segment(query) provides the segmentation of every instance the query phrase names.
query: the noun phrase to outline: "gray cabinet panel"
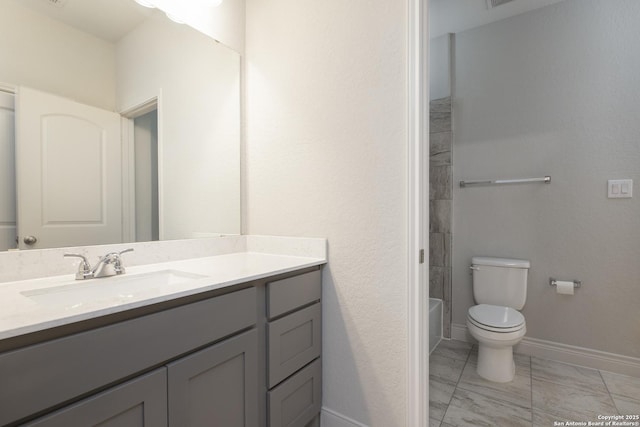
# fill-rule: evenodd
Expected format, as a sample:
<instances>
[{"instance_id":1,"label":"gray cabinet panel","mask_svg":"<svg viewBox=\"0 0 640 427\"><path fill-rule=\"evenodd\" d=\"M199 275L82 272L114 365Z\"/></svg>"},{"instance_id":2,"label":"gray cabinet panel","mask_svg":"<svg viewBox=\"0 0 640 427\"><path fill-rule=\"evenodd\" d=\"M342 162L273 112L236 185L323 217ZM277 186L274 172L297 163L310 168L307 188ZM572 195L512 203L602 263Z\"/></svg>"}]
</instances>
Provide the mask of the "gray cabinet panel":
<instances>
[{"instance_id":1,"label":"gray cabinet panel","mask_svg":"<svg viewBox=\"0 0 640 427\"><path fill-rule=\"evenodd\" d=\"M101 393L27 424L31 427L88 427L92 426L109 427L158 427L167 426L167 421L166 368L161 368L151 373L135 379Z\"/></svg>"},{"instance_id":2,"label":"gray cabinet panel","mask_svg":"<svg viewBox=\"0 0 640 427\"><path fill-rule=\"evenodd\" d=\"M314 419L320 411L321 405L321 393L322 389L321 380L321 359L317 360L269 392L269 427L304 427Z\"/></svg>"},{"instance_id":3,"label":"gray cabinet panel","mask_svg":"<svg viewBox=\"0 0 640 427\"><path fill-rule=\"evenodd\" d=\"M267 306L268 317L271 319L321 299L321 272L319 270L289 278L277 281L271 282L267 284L267 297L268 301Z\"/></svg>"},{"instance_id":4,"label":"gray cabinet panel","mask_svg":"<svg viewBox=\"0 0 640 427\"><path fill-rule=\"evenodd\" d=\"M236 427L258 427L258 389L257 332L253 330L195 353L168 365L169 407L169 425L177 427L205 427L213 426Z\"/></svg>"},{"instance_id":5,"label":"gray cabinet panel","mask_svg":"<svg viewBox=\"0 0 640 427\"><path fill-rule=\"evenodd\" d=\"M17 350L0 355L0 400L2 407L0 411L0 425L7 424L142 371L256 324L256 291L254 287L176 308Z\"/></svg>"},{"instance_id":6,"label":"gray cabinet panel","mask_svg":"<svg viewBox=\"0 0 640 427\"><path fill-rule=\"evenodd\" d=\"M268 353L269 389L320 355L321 351L321 307L319 303L268 324Z\"/></svg>"}]
</instances>

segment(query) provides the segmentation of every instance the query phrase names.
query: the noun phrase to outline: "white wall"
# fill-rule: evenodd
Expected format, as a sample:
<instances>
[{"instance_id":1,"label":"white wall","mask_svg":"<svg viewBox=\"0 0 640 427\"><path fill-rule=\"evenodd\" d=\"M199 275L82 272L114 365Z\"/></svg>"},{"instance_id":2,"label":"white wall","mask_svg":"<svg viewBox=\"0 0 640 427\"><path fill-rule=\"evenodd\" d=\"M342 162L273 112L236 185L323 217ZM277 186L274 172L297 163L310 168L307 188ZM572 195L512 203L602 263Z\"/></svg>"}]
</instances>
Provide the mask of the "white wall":
<instances>
[{"instance_id":1,"label":"white wall","mask_svg":"<svg viewBox=\"0 0 640 427\"><path fill-rule=\"evenodd\" d=\"M407 172L406 53L407 15L406 2L279 0L248 0L247 5L247 73L246 188L245 231L251 234L264 234L327 237L329 244L329 261L323 275L323 404L327 409L366 425L388 427L405 426L407 398L407 321L406 210Z\"/></svg>"},{"instance_id":2,"label":"white wall","mask_svg":"<svg viewBox=\"0 0 640 427\"><path fill-rule=\"evenodd\" d=\"M246 187L246 231L251 234L265 234L327 237L329 241L329 265L324 269L323 296L323 325L324 407L367 425L390 427L404 425L406 412L407 354L406 187L406 11L404 2L280 0L267 2L251 0L247 2L247 108Z\"/></svg>"},{"instance_id":3,"label":"white wall","mask_svg":"<svg viewBox=\"0 0 640 427\"><path fill-rule=\"evenodd\" d=\"M124 111L156 96L160 96L158 117L159 127L160 225L161 239L170 239L196 237L204 233L240 234L240 58L237 53L187 26L171 22L161 14L156 14L120 41L117 46L118 82L118 109Z\"/></svg>"},{"instance_id":4,"label":"white wall","mask_svg":"<svg viewBox=\"0 0 640 427\"><path fill-rule=\"evenodd\" d=\"M552 176L551 184L454 189L454 266L453 287L454 323L465 324L466 309L473 304L468 266L472 255L484 255L531 259L527 302L523 312L528 323L526 336L640 358L639 328L640 322L640 191L631 200L606 199L607 179L631 178L640 190L640 73L640 2L633 0L568 0L545 8L456 35L454 180ZM557 295L548 283L549 278L582 280L583 285L574 296Z\"/></svg>"},{"instance_id":5,"label":"white wall","mask_svg":"<svg viewBox=\"0 0 640 427\"><path fill-rule=\"evenodd\" d=\"M429 0L429 23L431 36L435 38L448 33L456 33L527 12L565 0L514 0L492 8L487 7L487 0Z\"/></svg>"},{"instance_id":6,"label":"white wall","mask_svg":"<svg viewBox=\"0 0 640 427\"><path fill-rule=\"evenodd\" d=\"M451 57L450 52L450 35L446 34L436 38L430 39L429 46L429 96L430 100L440 99L451 96L450 61Z\"/></svg>"},{"instance_id":7,"label":"white wall","mask_svg":"<svg viewBox=\"0 0 640 427\"><path fill-rule=\"evenodd\" d=\"M179 18L192 27L228 46L239 53L244 54L245 32L245 0L225 0L217 7L208 6L206 1L194 1L154 0L154 4L159 8Z\"/></svg>"},{"instance_id":8,"label":"white wall","mask_svg":"<svg viewBox=\"0 0 640 427\"><path fill-rule=\"evenodd\" d=\"M115 48L112 44L34 12L12 1L2 0L0 4L0 82L26 86L59 95L87 104L114 111L115 107Z\"/></svg>"}]
</instances>

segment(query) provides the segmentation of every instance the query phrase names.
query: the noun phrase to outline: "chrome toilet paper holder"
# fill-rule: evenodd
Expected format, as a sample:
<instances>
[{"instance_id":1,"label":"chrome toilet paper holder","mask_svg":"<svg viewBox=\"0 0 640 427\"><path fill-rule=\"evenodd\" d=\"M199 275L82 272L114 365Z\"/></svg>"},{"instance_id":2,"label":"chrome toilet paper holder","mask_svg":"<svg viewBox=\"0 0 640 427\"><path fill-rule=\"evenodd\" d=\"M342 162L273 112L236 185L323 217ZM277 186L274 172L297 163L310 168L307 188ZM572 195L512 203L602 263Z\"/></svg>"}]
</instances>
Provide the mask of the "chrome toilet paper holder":
<instances>
[{"instance_id":1,"label":"chrome toilet paper holder","mask_svg":"<svg viewBox=\"0 0 640 427\"><path fill-rule=\"evenodd\" d=\"M557 286L558 279L550 278L549 281L549 285L552 286ZM573 280L574 288L580 288L582 284L581 281L575 280Z\"/></svg>"}]
</instances>

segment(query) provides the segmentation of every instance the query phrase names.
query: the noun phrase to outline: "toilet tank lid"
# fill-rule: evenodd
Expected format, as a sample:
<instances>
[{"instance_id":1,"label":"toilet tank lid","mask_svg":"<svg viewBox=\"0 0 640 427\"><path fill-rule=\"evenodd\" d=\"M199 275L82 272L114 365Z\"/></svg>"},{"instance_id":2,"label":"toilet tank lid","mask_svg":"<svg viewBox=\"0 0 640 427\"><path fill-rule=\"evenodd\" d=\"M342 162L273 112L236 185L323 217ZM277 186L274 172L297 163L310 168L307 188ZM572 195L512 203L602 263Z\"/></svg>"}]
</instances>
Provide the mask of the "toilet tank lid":
<instances>
[{"instance_id":1,"label":"toilet tank lid","mask_svg":"<svg viewBox=\"0 0 640 427\"><path fill-rule=\"evenodd\" d=\"M499 267L522 268L530 269L530 261L526 260L518 259L501 258L491 257L482 257L478 256L476 257L472 257L472 265L496 266Z\"/></svg>"}]
</instances>

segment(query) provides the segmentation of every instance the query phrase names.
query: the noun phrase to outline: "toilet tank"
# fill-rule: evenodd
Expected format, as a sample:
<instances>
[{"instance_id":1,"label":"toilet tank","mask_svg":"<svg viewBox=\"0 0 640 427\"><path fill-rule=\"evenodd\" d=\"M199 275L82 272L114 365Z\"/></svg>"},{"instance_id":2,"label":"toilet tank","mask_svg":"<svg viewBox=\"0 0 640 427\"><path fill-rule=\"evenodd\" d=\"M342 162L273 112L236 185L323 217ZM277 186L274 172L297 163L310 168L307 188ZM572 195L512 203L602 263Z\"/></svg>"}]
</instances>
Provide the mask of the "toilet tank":
<instances>
[{"instance_id":1,"label":"toilet tank","mask_svg":"<svg viewBox=\"0 0 640 427\"><path fill-rule=\"evenodd\" d=\"M510 307L519 310L523 308L526 301L527 285L527 275L531 263L527 260L502 258L482 257L472 257L473 284L473 290L474 298L477 304L485 304L500 305Z\"/></svg>"}]
</instances>

